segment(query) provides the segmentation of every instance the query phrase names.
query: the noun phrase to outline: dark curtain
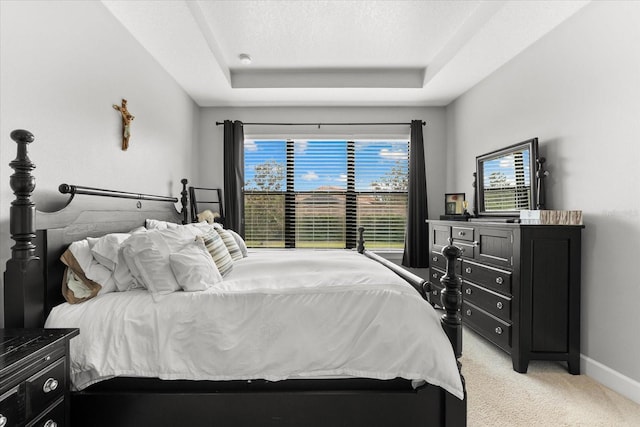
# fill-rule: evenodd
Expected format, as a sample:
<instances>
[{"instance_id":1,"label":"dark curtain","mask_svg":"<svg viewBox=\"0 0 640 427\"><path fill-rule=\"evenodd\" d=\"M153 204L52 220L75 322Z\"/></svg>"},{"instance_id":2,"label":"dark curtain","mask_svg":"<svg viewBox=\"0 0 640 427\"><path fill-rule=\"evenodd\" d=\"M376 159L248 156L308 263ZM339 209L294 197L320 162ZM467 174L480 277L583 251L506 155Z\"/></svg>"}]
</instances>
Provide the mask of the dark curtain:
<instances>
[{"instance_id":1,"label":"dark curtain","mask_svg":"<svg viewBox=\"0 0 640 427\"><path fill-rule=\"evenodd\" d=\"M408 208L404 251L402 264L407 267L418 268L428 268L428 252L429 248L428 233L428 227L425 221L428 217L425 162L423 136L423 125L421 120L412 120L411 125L408 191Z\"/></svg>"},{"instance_id":2,"label":"dark curtain","mask_svg":"<svg viewBox=\"0 0 640 427\"><path fill-rule=\"evenodd\" d=\"M243 193L244 179L244 138L243 123L239 121L224 120L224 209L225 213L224 224L226 228L236 231L240 236L244 237L244 197Z\"/></svg>"}]
</instances>

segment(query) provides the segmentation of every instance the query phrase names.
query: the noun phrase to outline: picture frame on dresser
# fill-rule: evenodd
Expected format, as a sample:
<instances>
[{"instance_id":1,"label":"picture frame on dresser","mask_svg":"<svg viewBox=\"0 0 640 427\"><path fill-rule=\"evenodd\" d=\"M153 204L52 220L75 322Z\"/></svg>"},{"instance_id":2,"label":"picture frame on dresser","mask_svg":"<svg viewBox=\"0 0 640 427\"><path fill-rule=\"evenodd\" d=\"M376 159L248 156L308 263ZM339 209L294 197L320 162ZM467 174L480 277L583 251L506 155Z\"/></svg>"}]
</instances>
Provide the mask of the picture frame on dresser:
<instances>
[{"instance_id":1,"label":"picture frame on dresser","mask_svg":"<svg viewBox=\"0 0 640 427\"><path fill-rule=\"evenodd\" d=\"M465 193L445 193L445 215L462 215L464 211Z\"/></svg>"}]
</instances>

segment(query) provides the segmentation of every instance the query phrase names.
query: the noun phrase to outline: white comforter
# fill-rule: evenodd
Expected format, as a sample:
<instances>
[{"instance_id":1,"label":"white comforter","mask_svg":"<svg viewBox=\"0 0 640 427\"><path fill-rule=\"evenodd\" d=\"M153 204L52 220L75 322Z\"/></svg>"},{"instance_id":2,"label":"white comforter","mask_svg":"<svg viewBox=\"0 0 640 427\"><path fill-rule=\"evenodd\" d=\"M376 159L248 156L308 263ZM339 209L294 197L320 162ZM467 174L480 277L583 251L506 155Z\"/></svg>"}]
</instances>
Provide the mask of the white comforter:
<instances>
[{"instance_id":1,"label":"white comforter","mask_svg":"<svg viewBox=\"0 0 640 427\"><path fill-rule=\"evenodd\" d=\"M440 325L438 315L411 286L383 266L353 251L295 250L252 250L248 257L235 262L233 270L224 281L203 292L176 292L154 300L147 290L107 293L78 305L62 304L53 309L44 326L52 328L79 327L80 335L71 341L71 376L73 387L78 391L96 382L115 376L140 376L170 379L230 380L235 379L264 379L274 381L290 378L345 375L381 379L400 377L412 380L422 380L440 386L462 400L463 390L452 348Z\"/></svg>"}]
</instances>

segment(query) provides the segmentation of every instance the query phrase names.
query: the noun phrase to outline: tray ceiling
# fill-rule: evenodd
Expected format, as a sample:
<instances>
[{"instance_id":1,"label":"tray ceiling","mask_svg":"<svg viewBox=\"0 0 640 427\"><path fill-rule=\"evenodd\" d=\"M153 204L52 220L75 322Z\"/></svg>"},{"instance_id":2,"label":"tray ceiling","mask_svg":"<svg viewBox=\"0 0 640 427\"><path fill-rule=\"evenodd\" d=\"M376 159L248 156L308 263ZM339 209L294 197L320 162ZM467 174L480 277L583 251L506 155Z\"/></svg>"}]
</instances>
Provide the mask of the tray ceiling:
<instances>
[{"instance_id":1,"label":"tray ceiling","mask_svg":"<svg viewBox=\"0 0 640 427\"><path fill-rule=\"evenodd\" d=\"M588 1L430 1L319 0L299 1L286 0L256 1L118 1L101 1L133 36L200 106L437 106L446 105L486 77L584 6ZM251 56L251 64L241 62L240 54Z\"/></svg>"}]
</instances>

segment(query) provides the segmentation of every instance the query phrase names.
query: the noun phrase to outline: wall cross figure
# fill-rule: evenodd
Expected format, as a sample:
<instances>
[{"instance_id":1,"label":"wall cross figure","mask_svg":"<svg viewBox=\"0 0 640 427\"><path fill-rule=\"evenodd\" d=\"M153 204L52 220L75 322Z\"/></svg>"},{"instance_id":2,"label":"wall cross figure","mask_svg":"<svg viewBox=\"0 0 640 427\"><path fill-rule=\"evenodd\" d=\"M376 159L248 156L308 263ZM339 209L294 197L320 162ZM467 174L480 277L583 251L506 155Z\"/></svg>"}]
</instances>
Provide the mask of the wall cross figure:
<instances>
[{"instance_id":1,"label":"wall cross figure","mask_svg":"<svg viewBox=\"0 0 640 427\"><path fill-rule=\"evenodd\" d=\"M122 102L121 106L113 103L113 108L117 110L121 113L123 130L122 148L123 152L127 150L129 145L130 131L130 126L135 117L128 111L127 106L127 100L122 98Z\"/></svg>"}]
</instances>

